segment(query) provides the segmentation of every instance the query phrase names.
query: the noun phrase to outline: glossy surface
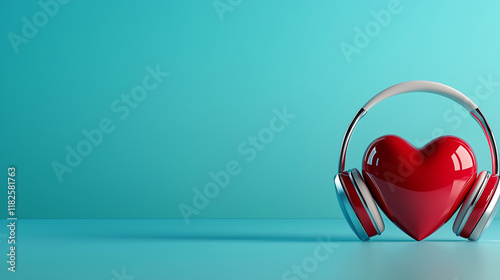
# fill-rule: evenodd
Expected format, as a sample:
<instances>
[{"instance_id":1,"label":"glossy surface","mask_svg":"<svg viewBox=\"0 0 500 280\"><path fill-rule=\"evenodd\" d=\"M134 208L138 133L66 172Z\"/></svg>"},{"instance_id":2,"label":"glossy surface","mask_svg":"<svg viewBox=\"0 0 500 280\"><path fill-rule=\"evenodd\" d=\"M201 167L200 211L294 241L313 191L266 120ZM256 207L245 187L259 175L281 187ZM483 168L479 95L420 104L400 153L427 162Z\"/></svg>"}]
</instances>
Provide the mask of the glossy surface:
<instances>
[{"instance_id":1,"label":"glossy surface","mask_svg":"<svg viewBox=\"0 0 500 280\"><path fill-rule=\"evenodd\" d=\"M402 230L416 240L422 240L431 234L448 221L464 199L476 177L477 169L475 157L469 145L461 139L450 136L443 136L432 141L419 150L401 138L393 135L389 135L378 138L369 145L363 160L363 175L369 188L382 211Z\"/></svg>"},{"instance_id":2,"label":"glossy surface","mask_svg":"<svg viewBox=\"0 0 500 280\"><path fill-rule=\"evenodd\" d=\"M498 176L494 175L489 177L484 189L482 193L474 207L463 229L459 235L465 238L469 238L474 229L486 210L490 203L495 191L497 187L498 180Z\"/></svg>"},{"instance_id":3,"label":"glossy surface","mask_svg":"<svg viewBox=\"0 0 500 280\"><path fill-rule=\"evenodd\" d=\"M474 183L467 195L464 201L460 207L460 209L457 213L453 226L452 231L458 236L463 229L466 223L469 218L473 208L476 203L478 198L484 189L487 181L486 179L490 174L486 171L481 171L476 178Z\"/></svg>"},{"instance_id":4,"label":"glossy surface","mask_svg":"<svg viewBox=\"0 0 500 280\"><path fill-rule=\"evenodd\" d=\"M357 236L361 240L369 240L369 238L361 223L357 217L351 204L345 192L344 184L341 181L340 173L338 173L334 179L335 188L338 202L344 217L349 226L352 230Z\"/></svg>"},{"instance_id":5,"label":"glossy surface","mask_svg":"<svg viewBox=\"0 0 500 280\"><path fill-rule=\"evenodd\" d=\"M353 183L351 177L347 174L349 173L345 171L339 174L339 175L347 197L350 203L350 207L352 207L358 219L369 238L378 234L368 212L368 210L363 203L360 196Z\"/></svg>"}]
</instances>

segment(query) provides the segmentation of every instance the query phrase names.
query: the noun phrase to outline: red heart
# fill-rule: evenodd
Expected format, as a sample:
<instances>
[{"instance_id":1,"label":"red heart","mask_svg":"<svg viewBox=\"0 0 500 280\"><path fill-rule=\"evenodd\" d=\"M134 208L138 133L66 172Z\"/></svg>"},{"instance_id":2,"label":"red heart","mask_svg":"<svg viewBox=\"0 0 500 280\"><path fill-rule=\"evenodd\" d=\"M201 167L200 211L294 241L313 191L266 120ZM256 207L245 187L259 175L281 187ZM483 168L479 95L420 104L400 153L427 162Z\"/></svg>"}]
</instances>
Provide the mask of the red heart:
<instances>
[{"instance_id":1,"label":"red heart","mask_svg":"<svg viewBox=\"0 0 500 280\"><path fill-rule=\"evenodd\" d=\"M417 241L424 239L446 223L464 200L476 177L477 171L475 155L470 147L465 141L453 136L445 136L435 139L419 150L403 139L393 135L387 135L379 138L372 142L366 151L363 162L363 176L374 198L386 216L402 230Z\"/></svg>"}]
</instances>

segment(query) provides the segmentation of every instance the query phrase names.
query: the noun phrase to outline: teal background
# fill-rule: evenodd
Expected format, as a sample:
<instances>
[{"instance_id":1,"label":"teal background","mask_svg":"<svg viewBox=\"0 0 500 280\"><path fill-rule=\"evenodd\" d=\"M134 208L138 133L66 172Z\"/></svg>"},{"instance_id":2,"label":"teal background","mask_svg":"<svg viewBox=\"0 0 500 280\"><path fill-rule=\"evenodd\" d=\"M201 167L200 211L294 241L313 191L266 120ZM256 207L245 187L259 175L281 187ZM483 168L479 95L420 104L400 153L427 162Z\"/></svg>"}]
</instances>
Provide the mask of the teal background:
<instances>
[{"instance_id":1,"label":"teal background","mask_svg":"<svg viewBox=\"0 0 500 280\"><path fill-rule=\"evenodd\" d=\"M244 1L219 17L211 1L73 1L61 6L59 12L15 53L7 36L11 32L21 35L22 17L30 18L41 9L36 1L0 1L0 95L0 169L5 180L8 166L15 165L17 169L17 216L21 218L180 218L179 203L191 204L194 188L201 188L211 180L208 173L223 170L229 160L237 160L243 169L195 218L342 218L332 187L332 179L336 171L341 138L353 115L369 98L386 87L407 80L431 80L445 83L473 97L482 77L500 81L500 38L498 34L500 2L496 1L401 1L402 10L348 63L340 48L342 42L353 44L356 27L364 28L373 18L370 12L387 8L388 1ZM387 100L372 109L359 125L351 143L347 166L359 167L364 150L374 138L386 134L397 134L420 146L438 134L452 134L463 138L472 145L477 156L480 170L489 168L489 154L483 134L473 119L454 109L454 103L441 97L424 94L412 94ZM80 131L95 129L103 118L110 118L116 127L76 168L59 182L51 166L53 161L64 162L67 144L74 148L84 137ZM142 82L147 65L171 73L123 121L109 108L112 102ZM296 116L250 163L237 151L238 145L268 126L274 110L284 108ZM494 132L500 133L500 86L495 86L490 93L475 100L487 118ZM0 209L6 209L6 188L0 191ZM8 215L2 210L0 218Z\"/></svg>"}]
</instances>

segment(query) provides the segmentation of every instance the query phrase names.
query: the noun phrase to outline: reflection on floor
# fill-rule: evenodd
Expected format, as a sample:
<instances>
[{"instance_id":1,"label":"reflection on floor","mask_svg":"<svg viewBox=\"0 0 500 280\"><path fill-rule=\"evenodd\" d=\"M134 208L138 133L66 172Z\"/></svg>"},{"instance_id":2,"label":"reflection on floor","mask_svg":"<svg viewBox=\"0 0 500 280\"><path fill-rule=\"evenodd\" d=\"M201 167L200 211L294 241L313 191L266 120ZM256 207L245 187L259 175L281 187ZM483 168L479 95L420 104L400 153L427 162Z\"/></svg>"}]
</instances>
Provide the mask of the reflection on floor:
<instances>
[{"instance_id":1,"label":"reflection on floor","mask_svg":"<svg viewBox=\"0 0 500 280\"><path fill-rule=\"evenodd\" d=\"M461 279L499 279L497 260L500 256L500 220L495 220L479 242L470 242L457 237L453 234L449 223L425 240L418 243L407 236L387 220L385 233L367 242L358 241L343 219L285 219L254 220L213 219L207 220L194 220L188 225L182 220L19 220L17 230L17 273L7 272L7 265L0 272L0 279L114 279L118 280L165 279L294 279ZM1 227L0 232L0 250L7 253L7 228Z\"/></svg>"}]
</instances>

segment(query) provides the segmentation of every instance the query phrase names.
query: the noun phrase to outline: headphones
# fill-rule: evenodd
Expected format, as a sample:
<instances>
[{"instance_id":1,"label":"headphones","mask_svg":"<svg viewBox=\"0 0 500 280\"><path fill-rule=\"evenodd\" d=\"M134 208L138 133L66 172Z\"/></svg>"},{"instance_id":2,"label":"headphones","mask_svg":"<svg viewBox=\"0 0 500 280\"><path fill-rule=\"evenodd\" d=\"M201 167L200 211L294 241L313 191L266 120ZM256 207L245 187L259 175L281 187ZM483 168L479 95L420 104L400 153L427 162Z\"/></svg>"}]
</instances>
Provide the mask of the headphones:
<instances>
[{"instance_id":1,"label":"headphones","mask_svg":"<svg viewBox=\"0 0 500 280\"><path fill-rule=\"evenodd\" d=\"M412 92L426 92L441 95L455 101L467 109L479 124L484 132L488 141L491 155L493 174L487 171L480 172L467 195L458 213L453 226L453 232L458 236L474 241L479 239L494 217L497 209L500 192L498 188L499 176L497 146L492 131L480 110L469 98L457 90L443 84L427 81L411 81L398 84L383 90L372 98L358 111L344 135L341 148L338 173L334 179L337 196L342 212L350 227L360 240L369 240L371 236L379 235L384 231L385 226L374 199L358 169L344 170L345 160L348 143L355 127L360 119L364 116L371 107L385 99L395 95Z\"/></svg>"}]
</instances>

